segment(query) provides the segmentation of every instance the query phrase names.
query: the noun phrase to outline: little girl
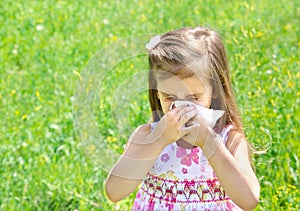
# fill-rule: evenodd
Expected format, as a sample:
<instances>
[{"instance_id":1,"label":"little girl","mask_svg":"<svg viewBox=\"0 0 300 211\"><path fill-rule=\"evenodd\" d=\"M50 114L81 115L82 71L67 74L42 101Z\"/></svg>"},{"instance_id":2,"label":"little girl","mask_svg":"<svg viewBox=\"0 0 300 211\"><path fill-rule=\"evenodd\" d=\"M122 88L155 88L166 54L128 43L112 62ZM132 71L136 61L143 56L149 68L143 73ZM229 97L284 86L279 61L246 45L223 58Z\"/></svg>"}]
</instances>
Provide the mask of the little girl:
<instances>
[{"instance_id":1,"label":"little girl","mask_svg":"<svg viewBox=\"0 0 300 211\"><path fill-rule=\"evenodd\" d=\"M153 116L153 123L141 125L131 135L123 154L112 170L106 181L106 192L111 201L116 202L131 194L142 182L134 202L132 210L252 210L258 205L260 190L258 181L251 166L248 145L243 132L241 119L238 111L230 81L229 72L225 50L220 36L211 29L204 27L178 29L153 38L148 45L150 69L149 74L149 98ZM199 113L199 106L209 111L220 110L225 111L224 115L213 125L209 124L206 118ZM174 101L187 101L191 103L184 106L172 106Z\"/></svg>"}]
</instances>

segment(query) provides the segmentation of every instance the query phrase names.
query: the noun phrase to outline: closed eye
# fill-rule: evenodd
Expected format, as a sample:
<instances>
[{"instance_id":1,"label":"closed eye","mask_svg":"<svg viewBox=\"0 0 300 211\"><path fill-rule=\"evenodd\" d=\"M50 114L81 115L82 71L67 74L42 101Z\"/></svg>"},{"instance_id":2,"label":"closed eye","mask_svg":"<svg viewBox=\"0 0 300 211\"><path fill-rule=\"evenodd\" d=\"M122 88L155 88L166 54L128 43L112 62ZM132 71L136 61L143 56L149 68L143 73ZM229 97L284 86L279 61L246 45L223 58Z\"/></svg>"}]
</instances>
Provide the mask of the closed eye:
<instances>
[{"instance_id":1,"label":"closed eye","mask_svg":"<svg viewBox=\"0 0 300 211\"><path fill-rule=\"evenodd\" d=\"M171 96L170 96L163 97L167 100L174 100L174 97Z\"/></svg>"},{"instance_id":2,"label":"closed eye","mask_svg":"<svg viewBox=\"0 0 300 211\"><path fill-rule=\"evenodd\" d=\"M165 93L162 92L162 95L165 100L174 100L177 98L175 96Z\"/></svg>"},{"instance_id":3,"label":"closed eye","mask_svg":"<svg viewBox=\"0 0 300 211\"><path fill-rule=\"evenodd\" d=\"M201 98L200 97L199 95L192 95L194 96L190 96L188 99L191 101L197 101Z\"/></svg>"}]
</instances>

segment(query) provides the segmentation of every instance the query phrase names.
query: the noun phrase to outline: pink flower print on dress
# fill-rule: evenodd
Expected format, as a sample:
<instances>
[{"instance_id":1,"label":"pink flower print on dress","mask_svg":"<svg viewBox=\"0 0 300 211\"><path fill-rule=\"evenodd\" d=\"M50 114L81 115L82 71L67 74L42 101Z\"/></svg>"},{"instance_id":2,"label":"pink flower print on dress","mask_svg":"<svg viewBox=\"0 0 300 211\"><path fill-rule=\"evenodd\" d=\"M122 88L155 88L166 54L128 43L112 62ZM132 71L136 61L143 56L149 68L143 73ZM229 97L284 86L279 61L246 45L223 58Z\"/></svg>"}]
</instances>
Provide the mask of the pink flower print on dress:
<instances>
[{"instance_id":1,"label":"pink flower print on dress","mask_svg":"<svg viewBox=\"0 0 300 211\"><path fill-rule=\"evenodd\" d=\"M176 153L176 157L179 158L184 156L187 155L186 149L182 148L177 148Z\"/></svg>"},{"instance_id":2,"label":"pink flower print on dress","mask_svg":"<svg viewBox=\"0 0 300 211\"><path fill-rule=\"evenodd\" d=\"M199 164L199 157L197 153L199 152L199 147L198 149L197 147L192 149L190 154L187 154L186 149L182 148L177 148L176 155L177 158L180 158L181 156L181 164L185 165L190 166L192 165L192 161L194 161L194 163Z\"/></svg>"},{"instance_id":3,"label":"pink flower print on dress","mask_svg":"<svg viewBox=\"0 0 300 211\"><path fill-rule=\"evenodd\" d=\"M161 161L166 162L168 161L170 157L169 156L167 153L165 153L161 155Z\"/></svg>"},{"instance_id":4,"label":"pink flower print on dress","mask_svg":"<svg viewBox=\"0 0 300 211\"><path fill-rule=\"evenodd\" d=\"M183 174L187 174L188 172L186 168L182 168L182 172Z\"/></svg>"}]
</instances>

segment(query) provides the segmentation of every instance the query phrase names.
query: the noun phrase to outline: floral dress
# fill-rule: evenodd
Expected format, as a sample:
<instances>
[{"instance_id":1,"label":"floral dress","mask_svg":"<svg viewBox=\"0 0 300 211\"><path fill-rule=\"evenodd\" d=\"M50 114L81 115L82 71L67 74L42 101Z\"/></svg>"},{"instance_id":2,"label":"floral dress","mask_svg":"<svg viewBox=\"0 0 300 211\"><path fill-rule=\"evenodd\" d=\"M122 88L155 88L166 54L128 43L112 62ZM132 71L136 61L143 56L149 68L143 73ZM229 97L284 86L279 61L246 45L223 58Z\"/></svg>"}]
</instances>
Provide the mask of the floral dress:
<instances>
[{"instance_id":1,"label":"floral dress","mask_svg":"<svg viewBox=\"0 0 300 211\"><path fill-rule=\"evenodd\" d=\"M148 210L146 211L155 210L207 210L215 211L220 210L241 210L228 196L222 188L213 170L204 154L202 152L201 148L197 147L190 149L183 148L174 143L172 143L165 148L155 162L152 168L144 179L142 184L136 196L132 210ZM228 125L222 130L220 134L223 139L225 144L227 140L228 133L232 127Z\"/></svg>"}]
</instances>

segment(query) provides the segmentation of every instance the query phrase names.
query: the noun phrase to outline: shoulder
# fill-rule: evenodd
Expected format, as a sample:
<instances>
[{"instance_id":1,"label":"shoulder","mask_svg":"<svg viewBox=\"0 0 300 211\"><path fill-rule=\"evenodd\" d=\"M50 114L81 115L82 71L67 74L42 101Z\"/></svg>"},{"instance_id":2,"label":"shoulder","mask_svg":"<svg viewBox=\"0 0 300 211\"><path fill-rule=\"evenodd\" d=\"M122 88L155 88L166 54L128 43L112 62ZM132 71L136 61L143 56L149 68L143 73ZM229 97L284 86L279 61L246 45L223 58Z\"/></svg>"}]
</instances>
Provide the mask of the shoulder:
<instances>
[{"instance_id":1,"label":"shoulder","mask_svg":"<svg viewBox=\"0 0 300 211\"><path fill-rule=\"evenodd\" d=\"M137 132L146 133L150 133L151 131L151 124L149 123L147 124L140 125L138 128L137 126L136 130Z\"/></svg>"},{"instance_id":2,"label":"shoulder","mask_svg":"<svg viewBox=\"0 0 300 211\"><path fill-rule=\"evenodd\" d=\"M232 128L228 133L228 141L234 141L232 140L240 142L246 141L246 140L244 135L245 134L240 131L234 128Z\"/></svg>"},{"instance_id":3,"label":"shoulder","mask_svg":"<svg viewBox=\"0 0 300 211\"><path fill-rule=\"evenodd\" d=\"M233 156L233 157L241 163L242 163L243 166L247 166L253 170L254 172L255 170L255 168L252 161L251 154L250 145L245 136L244 133L241 132L233 129L233 130L229 132L227 141L226 146L229 151Z\"/></svg>"},{"instance_id":4,"label":"shoulder","mask_svg":"<svg viewBox=\"0 0 300 211\"><path fill-rule=\"evenodd\" d=\"M132 133L129 138L129 143L140 143L148 136L151 131L151 124L144 124L139 126L138 126ZM127 142L126 147L129 146Z\"/></svg>"},{"instance_id":5,"label":"shoulder","mask_svg":"<svg viewBox=\"0 0 300 211\"><path fill-rule=\"evenodd\" d=\"M238 149L243 148L243 151L246 150L248 154L248 143L245 137L244 133L241 132L233 128L228 132L228 136L226 144L227 149L231 152L232 155L235 155L238 150Z\"/></svg>"},{"instance_id":6,"label":"shoulder","mask_svg":"<svg viewBox=\"0 0 300 211\"><path fill-rule=\"evenodd\" d=\"M137 127L132 134L131 137L138 137L142 138L148 135L151 131L151 125L150 123L148 124L144 124Z\"/></svg>"}]
</instances>

